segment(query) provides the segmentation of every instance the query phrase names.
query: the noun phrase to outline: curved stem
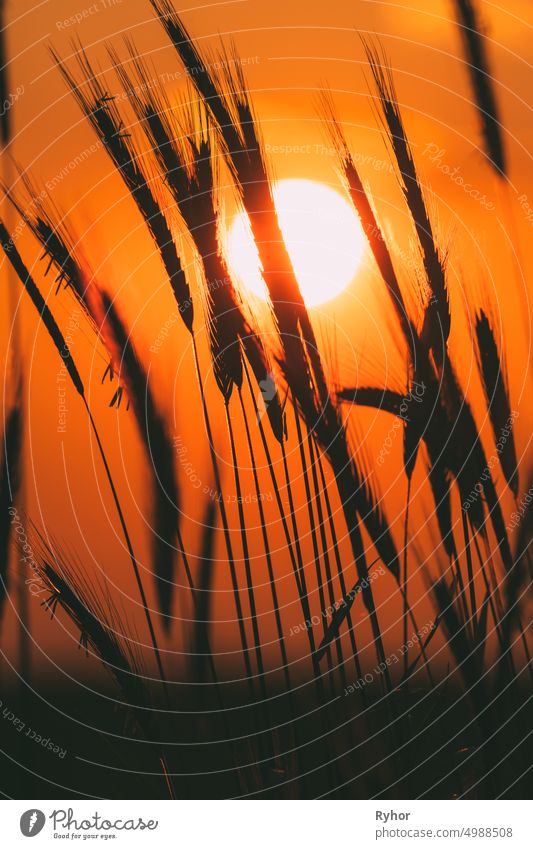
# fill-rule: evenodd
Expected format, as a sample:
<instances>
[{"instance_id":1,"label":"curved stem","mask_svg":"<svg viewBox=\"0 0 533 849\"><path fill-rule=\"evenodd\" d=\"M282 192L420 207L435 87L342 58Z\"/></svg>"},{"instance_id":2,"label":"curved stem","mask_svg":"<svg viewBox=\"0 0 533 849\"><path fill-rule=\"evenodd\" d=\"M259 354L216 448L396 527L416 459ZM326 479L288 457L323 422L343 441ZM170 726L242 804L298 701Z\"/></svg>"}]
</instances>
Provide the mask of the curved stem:
<instances>
[{"instance_id":1,"label":"curved stem","mask_svg":"<svg viewBox=\"0 0 533 849\"><path fill-rule=\"evenodd\" d=\"M219 505L225 543L227 552L240 636L246 672L251 689L253 677L245 628L242 607L240 599L237 576L226 511L223 497L220 474L214 446L209 416L201 376L196 340L194 334L191 335L195 365L202 406L203 415L208 441L216 488L219 495Z\"/></svg>"},{"instance_id":2,"label":"curved stem","mask_svg":"<svg viewBox=\"0 0 533 849\"><path fill-rule=\"evenodd\" d=\"M239 390L239 398L246 434L248 448L254 480L262 535L266 559L277 630L278 638L284 671L287 690L290 690L290 680L288 668L288 659L283 632L273 566L265 514L262 502L262 494L259 481L254 450L247 415L241 390Z\"/></svg>"},{"instance_id":3,"label":"curved stem","mask_svg":"<svg viewBox=\"0 0 533 849\"><path fill-rule=\"evenodd\" d=\"M147 623L160 677L166 688L167 682L162 663L154 628L147 601L138 564L133 549L131 541L125 520L102 443L96 425L86 398L82 396L97 443L102 460L113 497L126 544L132 565Z\"/></svg>"},{"instance_id":4,"label":"curved stem","mask_svg":"<svg viewBox=\"0 0 533 849\"><path fill-rule=\"evenodd\" d=\"M262 698L266 700L266 691L264 667L261 645L254 589L245 519L243 507L242 494L233 427L229 410L229 406L226 402L225 407L226 421L229 435L236 492L244 562L253 636L254 640L254 646Z\"/></svg>"},{"instance_id":5,"label":"curved stem","mask_svg":"<svg viewBox=\"0 0 533 849\"><path fill-rule=\"evenodd\" d=\"M408 651L407 647L408 641L407 637L408 631L408 600L407 593L408 571L408 551L407 544L410 500L411 488L411 476L409 476L407 485L406 504L404 528L404 542L403 575L402 579L403 589L403 648L405 649L404 656L404 676L406 676L409 664L408 659Z\"/></svg>"}]
</instances>

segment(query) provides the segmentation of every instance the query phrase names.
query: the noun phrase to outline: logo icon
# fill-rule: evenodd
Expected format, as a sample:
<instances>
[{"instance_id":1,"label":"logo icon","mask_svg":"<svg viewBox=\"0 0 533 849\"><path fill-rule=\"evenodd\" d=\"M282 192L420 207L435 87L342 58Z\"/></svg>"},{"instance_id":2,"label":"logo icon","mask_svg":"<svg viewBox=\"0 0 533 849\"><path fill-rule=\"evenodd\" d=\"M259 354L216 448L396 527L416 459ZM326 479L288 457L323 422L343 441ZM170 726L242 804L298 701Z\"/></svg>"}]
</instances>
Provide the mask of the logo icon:
<instances>
[{"instance_id":1,"label":"logo icon","mask_svg":"<svg viewBox=\"0 0 533 849\"><path fill-rule=\"evenodd\" d=\"M31 809L22 814L20 821L20 828L23 835L27 837L33 837L40 833L44 826L46 821L45 813L37 809Z\"/></svg>"}]
</instances>

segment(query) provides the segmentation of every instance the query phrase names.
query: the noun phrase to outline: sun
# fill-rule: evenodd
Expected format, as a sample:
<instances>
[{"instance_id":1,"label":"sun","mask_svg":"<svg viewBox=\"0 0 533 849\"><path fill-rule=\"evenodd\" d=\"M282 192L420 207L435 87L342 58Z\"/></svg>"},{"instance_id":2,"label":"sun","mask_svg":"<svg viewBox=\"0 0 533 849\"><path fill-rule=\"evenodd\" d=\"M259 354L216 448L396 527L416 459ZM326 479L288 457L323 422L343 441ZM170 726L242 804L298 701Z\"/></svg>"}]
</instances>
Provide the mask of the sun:
<instances>
[{"instance_id":1,"label":"sun","mask_svg":"<svg viewBox=\"0 0 533 849\"><path fill-rule=\"evenodd\" d=\"M335 190L319 182L305 179L285 179L273 184L273 194L281 230L306 304L311 307L331 300L340 294L352 281L361 263L365 242L359 219L350 204ZM260 262L246 213L240 213L231 222L226 238L226 249L228 264L232 274L245 289L264 300L268 297L262 276Z\"/></svg>"}]
</instances>

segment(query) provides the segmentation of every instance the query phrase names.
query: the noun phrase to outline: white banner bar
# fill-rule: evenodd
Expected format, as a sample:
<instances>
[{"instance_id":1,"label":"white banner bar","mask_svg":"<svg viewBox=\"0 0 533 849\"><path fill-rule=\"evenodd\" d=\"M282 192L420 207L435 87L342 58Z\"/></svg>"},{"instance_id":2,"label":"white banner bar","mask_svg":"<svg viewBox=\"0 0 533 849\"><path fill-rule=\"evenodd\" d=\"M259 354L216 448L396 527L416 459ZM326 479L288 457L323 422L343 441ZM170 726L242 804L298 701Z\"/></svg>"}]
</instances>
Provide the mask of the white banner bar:
<instances>
[{"instance_id":1,"label":"white banner bar","mask_svg":"<svg viewBox=\"0 0 533 849\"><path fill-rule=\"evenodd\" d=\"M386 802L362 801L135 801L29 801L5 801L0 804L2 831L0 845L9 849L21 846L45 847L75 844L196 849L227 847L243 849L366 849L373 845L377 847L408 847L412 849L434 849L450 847L507 847L511 849L532 849L531 803L519 801L398 801ZM33 837L36 844L28 844Z\"/></svg>"}]
</instances>

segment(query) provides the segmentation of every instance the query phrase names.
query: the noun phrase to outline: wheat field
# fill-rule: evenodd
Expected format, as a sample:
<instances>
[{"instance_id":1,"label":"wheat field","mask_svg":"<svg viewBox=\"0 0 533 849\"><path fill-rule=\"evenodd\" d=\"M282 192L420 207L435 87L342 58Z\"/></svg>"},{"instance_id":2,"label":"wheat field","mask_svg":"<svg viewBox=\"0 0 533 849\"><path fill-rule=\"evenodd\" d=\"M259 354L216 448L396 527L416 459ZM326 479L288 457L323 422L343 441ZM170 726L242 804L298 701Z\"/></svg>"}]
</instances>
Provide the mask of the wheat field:
<instances>
[{"instance_id":1,"label":"wheat field","mask_svg":"<svg viewBox=\"0 0 533 849\"><path fill-rule=\"evenodd\" d=\"M527 798L531 760L531 516L529 322L526 246L527 198L521 195L516 138L505 126L506 101L484 24L485 4L458 0L448 6L454 68L464 88L461 144L474 150L462 168L421 127L428 78L393 61L394 46L376 26L350 28L349 45L354 64L341 73L358 98L329 82L327 60L315 67L311 122L271 119L261 87L252 88L255 59L226 31L205 41L172 0L152 0L142 5L150 36L133 24L92 43L70 32L79 21L64 17L42 60L69 120L50 149L63 165L43 176L37 157L21 160L10 100L16 81L4 72L2 241L6 340L4 373L0 556L1 676L12 797L52 798L59 786L74 795L119 798ZM280 170L288 177L290 156L311 153L328 162L329 188L345 204L347 225L323 269L311 228L322 214L321 234L342 232L316 204L297 212L302 262L315 282L308 291L286 235L277 197ZM364 283L336 312L324 305L342 262L356 249ZM38 752L17 726L17 716L60 751L36 769ZM243 226L246 248L232 248L232 220ZM247 274L258 276L261 295L251 290Z\"/></svg>"}]
</instances>

